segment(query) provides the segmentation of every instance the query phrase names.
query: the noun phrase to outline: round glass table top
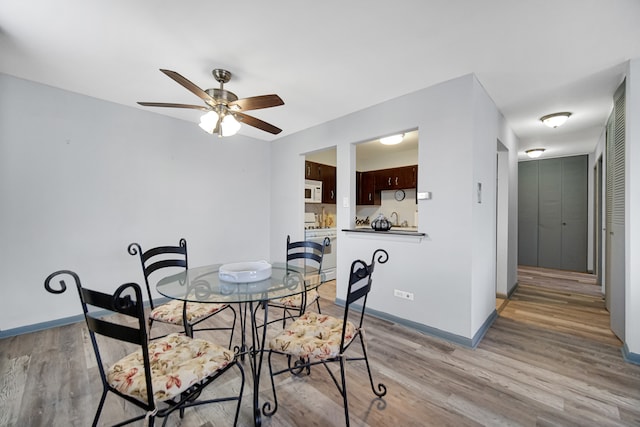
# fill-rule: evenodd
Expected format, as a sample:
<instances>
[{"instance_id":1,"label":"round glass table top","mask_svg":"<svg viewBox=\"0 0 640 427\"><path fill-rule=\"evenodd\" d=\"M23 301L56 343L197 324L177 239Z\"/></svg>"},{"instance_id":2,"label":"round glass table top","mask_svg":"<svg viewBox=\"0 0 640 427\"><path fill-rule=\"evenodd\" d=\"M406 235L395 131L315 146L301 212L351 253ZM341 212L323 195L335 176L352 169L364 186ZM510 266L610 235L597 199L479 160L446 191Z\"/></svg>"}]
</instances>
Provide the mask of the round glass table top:
<instances>
[{"instance_id":1,"label":"round glass table top","mask_svg":"<svg viewBox=\"0 0 640 427\"><path fill-rule=\"evenodd\" d=\"M271 277L260 281L240 283L225 281L219 278L219 271L222 264L217 264L186 269L186 271L163 278L157 283L156 288L161 295L173 299L194 302L225 303L238 303L271 300L302 293L305 289L312 289L321 284L321 276L317 270L305 269L283 263L273 263L271 270Z\"/></svg>"}]
</instances>

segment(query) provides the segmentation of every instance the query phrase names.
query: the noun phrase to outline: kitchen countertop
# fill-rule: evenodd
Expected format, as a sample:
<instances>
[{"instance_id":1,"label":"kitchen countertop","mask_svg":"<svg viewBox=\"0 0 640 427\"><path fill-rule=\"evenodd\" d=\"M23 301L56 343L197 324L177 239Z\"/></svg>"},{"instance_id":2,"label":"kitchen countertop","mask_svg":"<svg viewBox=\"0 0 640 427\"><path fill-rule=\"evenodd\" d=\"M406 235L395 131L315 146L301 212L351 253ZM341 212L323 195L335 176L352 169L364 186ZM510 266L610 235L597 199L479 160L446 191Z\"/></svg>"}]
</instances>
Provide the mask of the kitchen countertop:
<instances>
[{"instance_id":1,"label":"kitchen countertop","mask_svg":"<svg viewBox=\"0 0 640 427\"><path fill-rule=\"evenodd\" d=\"M355 228L343 229L341 231L349 232L364 233L368 234L391 235L413 236L422 237L426 236L426 233L421 233L417 231L417 227L393 227L387 231L381 231L375 230L369 226L359 226Z\"/></svg>"}]
</instances>

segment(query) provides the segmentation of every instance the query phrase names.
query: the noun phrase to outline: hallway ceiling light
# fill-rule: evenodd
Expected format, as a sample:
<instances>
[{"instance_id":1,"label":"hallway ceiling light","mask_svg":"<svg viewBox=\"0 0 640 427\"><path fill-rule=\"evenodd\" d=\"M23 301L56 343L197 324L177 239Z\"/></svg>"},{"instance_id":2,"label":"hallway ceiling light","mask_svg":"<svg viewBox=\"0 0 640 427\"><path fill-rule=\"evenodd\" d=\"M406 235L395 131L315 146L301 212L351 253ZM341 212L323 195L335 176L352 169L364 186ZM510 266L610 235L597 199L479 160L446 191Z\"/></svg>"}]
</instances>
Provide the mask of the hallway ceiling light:
<instances>
[{"instance_id":1,"label":"hallway ceiling light","mask_svg":"<svg viewBox=\"0 0 640 427\"><path fill-rule=\"evenodd\" d=\"M398 144L402 142L404 137L404 134L396 134L398 135L393 135L386 137L380 138L380 142L384 145L394 145Z\"/></svg>"},{"instance_id":2,"label":"hallway ceiling light","mask_svg":"<svg viewBox=\"0 0 640 427\"><path fill-rule=\"evenodd\" d=\"M541 154L546 150L543 148L533 148L535 149L530 149L525 151L529 158L537 158L541 156Z\"/></svg>"},{"instance_id":3,"label":"hallway ceiling light","mask_svg":"<svg viewBox=\"0 0 640 427\"><path fill-rule=\"evenodd\" d=\"M540 121L549 127L554 128L558 127L564 124L572 114L569 112L561 112L557 113L546 115L540 118Z\"/></svg>"}]
</instances>

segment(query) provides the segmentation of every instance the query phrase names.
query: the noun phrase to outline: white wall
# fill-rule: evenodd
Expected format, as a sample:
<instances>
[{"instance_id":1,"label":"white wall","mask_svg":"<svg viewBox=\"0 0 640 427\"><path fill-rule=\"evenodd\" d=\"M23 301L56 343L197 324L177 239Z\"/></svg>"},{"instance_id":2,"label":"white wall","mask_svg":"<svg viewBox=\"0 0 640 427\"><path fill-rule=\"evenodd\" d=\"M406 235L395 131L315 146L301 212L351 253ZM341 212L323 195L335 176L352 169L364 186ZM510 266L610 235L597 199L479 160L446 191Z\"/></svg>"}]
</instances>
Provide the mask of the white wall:
<instances>
[{"instance_id":1,"label":"white wall","mask_svg":"<svg viewBox=\"0 0 640 427\"><path fill-rule=\"evenodd\" d=\"M0 74L0 197L2 201L0 255L4 263L1 277L4 297L0 303L2 331L79 314L76 295L53 296L45 292L41 284L47 274L62 267L76 270L87 285L108 291L123 282L142 280L137 261L125 252L131 240L149 247L188 238L191 265L259 258L278 260L288 233L294 238L303 238L304 153L335 146L337 154L338 229L349 228L355 213L355 143L411 128L420 130L418 191L432 191L433 199L419 202L419 231L428 234L425 239L364 236L341 232L338 254L338 298L343 297L350 262L357 258L369 259L375 247L388 249L391 261L377 270L370 308L470 340L494 310L495 282L495 159L497 139L509 147L509 243L508 282L515 284L517 236L516 199L517 168L515 138L475 77L469 75L380 104L268 144L241 136L219 140L204 133L194 124L129 107L117 105ZM414 303L391 297L394 287L415 293ZM475 183L483 181L483 204L477 204ZM341 204L346 196L350 206Z\"/></svg>"},{"instance_id":2,"label":"white wall","mask_svg":"<svg viewBox=\"0 0 640 427\"><path fill-rule=\"evenodd\" d=\"M417 128L419 132L419 164L418 191L431 191L434 198L419 202L419 231L429 235L423 239L339 232L337 297L344 298L349 267L352 260L363 257L368 262L374 249L381 247L389 251L390 261L376 270L373 289L369 301L370 308L471 340L482 324L495 311L495 183L496 143L499 138L510 149L516 138L505 129L503 119L475 77L468 75L384 103L275 141L272 150L272 253L278 253L287 234L302 236L302 207L303 160L300 154L332 146L337 146L338 188L338 229L349 228L355 213L355 143L400 131ZM512 246L506 253L515 253L517 249L516 200L508 202L513 210L509 216L510 230L516 230L516 235L508 238ZM392 297L394 288L413 292L416 299L412 302ZM517 177L516 149L509 157L510 178ZM483 181L483 204L477 205L475 184ZM508 267L514 285L516 266L514 257ZM343 197L348 197L349 207L342 205Z\"/></svg>"},{"instance_id":3,"label":"white wall","mask_svg":"<svg viewBox=\"0 0 640 427\"><path fill-rule=\"evenodd\" d=\"M81 314L77 295L70 291L60 297L47 293L43 287L44 278L54 270L65 268L76 270L86 286L111 291L125 281L143 282L139 262L125 251L129 243L136 240L144 247L177 243L182 236L187 239L191 265L251 259L269 258L270 186L269 143L241 136L219 139L202 132L195 123L187 122L134 108L110 103L0 74L0 257L2 264L0 271L0 331Z\"/></svg>"}]
</instances>

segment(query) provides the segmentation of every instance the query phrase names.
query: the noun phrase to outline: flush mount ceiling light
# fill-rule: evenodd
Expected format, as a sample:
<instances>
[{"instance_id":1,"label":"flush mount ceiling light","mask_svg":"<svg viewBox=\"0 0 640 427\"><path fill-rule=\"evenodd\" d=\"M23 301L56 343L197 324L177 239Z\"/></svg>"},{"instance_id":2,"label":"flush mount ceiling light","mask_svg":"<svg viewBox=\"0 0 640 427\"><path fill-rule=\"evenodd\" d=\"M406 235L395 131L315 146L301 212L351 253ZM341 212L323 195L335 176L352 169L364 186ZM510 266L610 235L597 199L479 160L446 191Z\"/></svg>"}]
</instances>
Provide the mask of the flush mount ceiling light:
<instances>
[{"instance_id":1,"label":"flush mount ceiling light","mask_svg":"<svg viewBox=\"0 0 640 427\"><path fill-rule=\"evenodd\" d=\"M395 135L392 135L387 137L381 138L380 137L380 142L384 145L394 145L398 144L402 142L404 137L404 134L399 134Z\"/></svg>"},{"instance_id":2,"label":"flush mount ceiling light","mask_svg":"<svg viewBox=\"0 0 640 427\"><path fill-rule=\"evenodd\" d=\"M549 127L554 128L558 127L564 124L572 114L569 112L561 112L557 113L546 115L540 118L540 121Z\"/></svg>"},{"instance_id":3,"label":"flush mount ceiling light","mask_svg":"<svg viewBox=\"0 0 640 427\"><path fill-rule=\"evenodd\" d=\"M525 151L529 158L537 158L541 156L541 154L546 150L543 148L533 148L535 149L530 149Z\"/></svg>"}]
</instances>

